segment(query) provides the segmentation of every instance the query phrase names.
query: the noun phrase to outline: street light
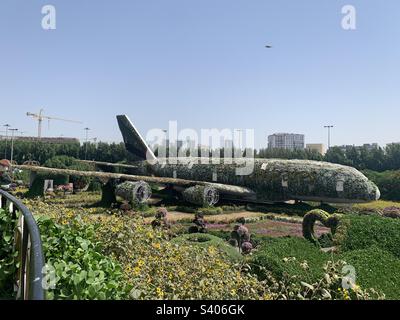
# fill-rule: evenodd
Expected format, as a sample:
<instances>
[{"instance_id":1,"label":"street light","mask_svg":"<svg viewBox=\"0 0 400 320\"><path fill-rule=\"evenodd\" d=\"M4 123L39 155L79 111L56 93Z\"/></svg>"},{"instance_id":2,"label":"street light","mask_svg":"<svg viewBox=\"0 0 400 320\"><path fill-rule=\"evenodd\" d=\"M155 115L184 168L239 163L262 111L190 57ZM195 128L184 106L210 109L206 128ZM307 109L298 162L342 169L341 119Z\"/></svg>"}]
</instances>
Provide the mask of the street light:
<instances>
[{"instance_id":1,"label":"street light","mask_svg":"<svg viewBox=\"0 0 400 320\"><path fill-rule=\"evenodd\" d=\"M90 129L91 131L91 129L87 127L83 129L86 131L86 135L85 150L85 160L87 159L87 155L88 139L88 133Z\"/></svg>"},{"instance_id":2,"label":"street light","mask_svg":"<svg viewBox=\"0 0 400 320\"><path fill-rule=\"evenodd\" d=\"M8 130L10 126L9 124L6 124L2 126L6 127L6 133L5 148L5 159L7 159L7 150L8 134Z\"/></svg>"},{"instance_id":3,"label":"street light","mask_svg":"<svg viewBox=\"0 0 400 320\"><path fill-rule=\"evenodd\" d=\"M12 131L11 144L11 156L10 160L11 166L11 174L13 178L13 171L12 167L13 163L13 155L14 149L13 151L14 145L14 133L19 130L15 128L10 128L12 129L7 129L11 131Z\"/></svg>"},{"instance_id":4,"label":"street light","mask_svg":"<svg viewBox=\"0 0 400 320\"><path fill-rule=\"evenodd\" d=\"M328 129L328 151L330 148L330 129L334 127L333 125L327 125L323 127Z\"/></svg>"}]
</instances>

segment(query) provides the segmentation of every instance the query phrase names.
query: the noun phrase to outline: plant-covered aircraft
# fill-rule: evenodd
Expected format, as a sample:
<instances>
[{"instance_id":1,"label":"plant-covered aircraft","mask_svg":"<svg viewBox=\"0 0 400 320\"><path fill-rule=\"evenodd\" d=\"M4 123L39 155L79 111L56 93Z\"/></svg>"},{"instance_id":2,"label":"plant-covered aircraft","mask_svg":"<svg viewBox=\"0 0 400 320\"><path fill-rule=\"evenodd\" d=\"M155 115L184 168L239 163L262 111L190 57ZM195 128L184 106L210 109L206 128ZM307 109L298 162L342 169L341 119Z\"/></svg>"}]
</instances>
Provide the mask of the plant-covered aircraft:
<instances>
[{"instance_id":1,"label":"plant-covered aircraft","mask_svg":"<svg viewBox=\"0 0 400 320\"><path fill-rule=\"evenodd\" d=\"M151 189L149 183L164 185L180 194L185 201L198 205L215 205L220 199L237 200L259 203L285 202L290 200L323 202L328 203L358 203L379 200L380 194L378 187L355 168L341 165L317 161L301 160L265 159L254 159L252 173L245 175L237 175L237 169L243 166L243 162L223 158L218 164L211 161L205 163L199 158L178 158L158 159L133 124L126 115L118 115L117 120L127 150L139 159L131 165L121 165L129 169L130 174L122 174L91 171L80 171L28 166L19 166L20 168L38 172L60 173L73 175L97 177L108 183L114 193L128 200L139 202L146 202L151 195ZM120 166L117 164L112 164L96 163L100 165Z\"/></svg>"}]
</instances>

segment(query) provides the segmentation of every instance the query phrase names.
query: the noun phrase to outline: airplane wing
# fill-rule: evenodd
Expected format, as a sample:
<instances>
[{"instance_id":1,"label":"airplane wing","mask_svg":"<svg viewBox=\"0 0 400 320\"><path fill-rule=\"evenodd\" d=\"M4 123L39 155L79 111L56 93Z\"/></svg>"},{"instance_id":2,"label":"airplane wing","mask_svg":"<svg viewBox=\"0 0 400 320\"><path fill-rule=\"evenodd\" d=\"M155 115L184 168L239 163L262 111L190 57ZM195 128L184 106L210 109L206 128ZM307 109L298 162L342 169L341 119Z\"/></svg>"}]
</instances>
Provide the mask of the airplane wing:
<instances>
[{"instance_id":1,"label":"airplane wing","mask_svg":"<svg viewBox=\"0 0 400 320\"><path fill-rule=\"evenodd\" d=\"M119 168L132 169L136 169L139 167L134 165L129 164L117 163L104 162L91 160L84 160L76 159L77 162L85 163L97 166L102 167L102 166Z\"/></svg>"},{"instance_id":2,"label":"airplane wing","mask_svg":"<svg viewBox=\"0 0 400 320\"><path fill-rule=\"evenodd\" d=\"M175 178L161 177L145 176L125 174L91 171L82 171L66 169L61 169L37 166L21 165L15 165L12 167L33 172L41 172L51 174L58 174L76 176L97 177L103 181L107 181L111 179L118 179L126 181L142 181L152 183L167 185L171 185L183 187L189 187L197 185L204 186L210 186L221 192L219 193L233 196L238 195L245 197L250 197L255 196L255 192L248 188L232 185L222 184L209 182L190 180Z\"/></svg>"}]
</instances>

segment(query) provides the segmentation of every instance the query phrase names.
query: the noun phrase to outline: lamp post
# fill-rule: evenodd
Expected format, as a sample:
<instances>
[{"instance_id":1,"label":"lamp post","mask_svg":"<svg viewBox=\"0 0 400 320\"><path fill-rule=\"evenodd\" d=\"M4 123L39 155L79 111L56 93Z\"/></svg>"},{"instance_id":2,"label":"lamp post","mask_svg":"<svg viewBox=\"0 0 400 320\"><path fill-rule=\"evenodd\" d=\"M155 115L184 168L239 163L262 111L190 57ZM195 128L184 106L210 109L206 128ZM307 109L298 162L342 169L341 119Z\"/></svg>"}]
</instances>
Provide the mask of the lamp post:
<instances>
[{"instance_id":1,"label":"lamp post","mask_svg":"<svg viewBox=\"0 0 400 320\"><path fill-rule=\"evenodd\" d=\"M10 126L9 124L5 124L4 127L6 127L6 133L5 148L5 159L7 159L7 151L8 135L8 130Z\"/></svg>"},{"instance_id":2,"label":"lamp post","mask_svg":"<svg viewBox=\"0 0 400 320\"><path fill-rule=\"evenodd\" d=\"M334 127L333 125L327 125L323 127L328 129L328 151L330 148L330 129Z\"/></svg>"},{"instance_id":3,"label":"lamp post","mask_svg":"<svg viewBox=\"0 0 400 320\"><path fill-rule=\"evenodd\" d=\"M7 129L11 131L12 131L11 142L11 155L10 159L11 167L11 174L13 178L13 171L12 167L13 163L13 157L14 149L13 151L14 145L14 133L19 130L15 128L11 128L13 129Z\"/></svg>"},{"instance_id":4,"label":"lamp post","mask_svg":"<svg viewBox=\"0 0 400 320\"><path fill-rule=\"evenodd\" d=\"M235 146L234 149L236 153L237 151L239 156L242 152L242 137L243 129L236 129L236 132L238 132L238 144L237 149Z\"/></svg>"},{"instance_id":5,"label":"lamp post","mask_svg":"<svg viewBox=\"0 0 400 320\"><path fill-rule=\"evenodd\" d=\"M86 135L85 150L85 160L87 159L87 155L88 139L88 133L90 129L91 131L91 129L87 127L83 129L86 131Z\"/></svg>"}]
</instances>

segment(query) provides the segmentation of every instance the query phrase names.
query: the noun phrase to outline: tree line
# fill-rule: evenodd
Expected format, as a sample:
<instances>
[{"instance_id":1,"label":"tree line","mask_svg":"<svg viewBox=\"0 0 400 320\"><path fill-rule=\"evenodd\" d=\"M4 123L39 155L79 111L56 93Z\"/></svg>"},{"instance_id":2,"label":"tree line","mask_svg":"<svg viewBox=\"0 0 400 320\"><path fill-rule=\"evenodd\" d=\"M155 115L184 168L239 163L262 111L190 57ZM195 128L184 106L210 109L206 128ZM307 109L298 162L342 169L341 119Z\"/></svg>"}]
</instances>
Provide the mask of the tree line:
<instances>
[{"instance_id":1,"label":"tree line","mask_svg":"<svg viewBox=\"0 0 400 320\"><path fill-rule=\"evenodd\" d=\"M13 152L13 160L20 164L26 161L34 160L40 162L38 163L43 164L48 160L56 156L62 155L84 160L84 159L108 162L116 162L133 160L128 152L127 152L123 143L107 143L103 142L95 143L86 143L80 144L79 142L75 143L49 143L37 141L14 141ZM0 142L0 158L4 158L7 154L7 159L11 160L11 148L10 141L8 141L6 149L6 143L4 140Z\"/></svg>"},{"instance_id":2,"label":"tree line","mask_svg":"<svg viewBox=\"0 0 400 320\"><path fill-rule=\"evenodd\" d=\"M391 144L384 148L350 147L346 148L334 147L330 148L324 156L317 152L304 149L293 150L277 149L261 149L254 151L254 157L259 158L300 159L309 160L324 161L351 166L361 170L370 170L380 172L391 170L400 170L400 144ZM124 143L110 143L102 142L94 143L90 142L81 144L79 143L49 143L37 141L14 141L13 155L13 159L19 163L22 163L29 160L34 160L38 161L42 164L57 155L63 155L75 158L108 162L119 162L134 161L135 159L125 148ZM6 144L4 140L0 142L0 158L5 158ZM228 150L220 149L220 154L222 158L227 154L234 154ZM11 151L10 141L7 142L7 158L10 159ZM156 156L159 152L155 149ZM200 149L198 155L202 154ZM210 157L213 153L209 152Z\"/></svg>"}]
</instances>

